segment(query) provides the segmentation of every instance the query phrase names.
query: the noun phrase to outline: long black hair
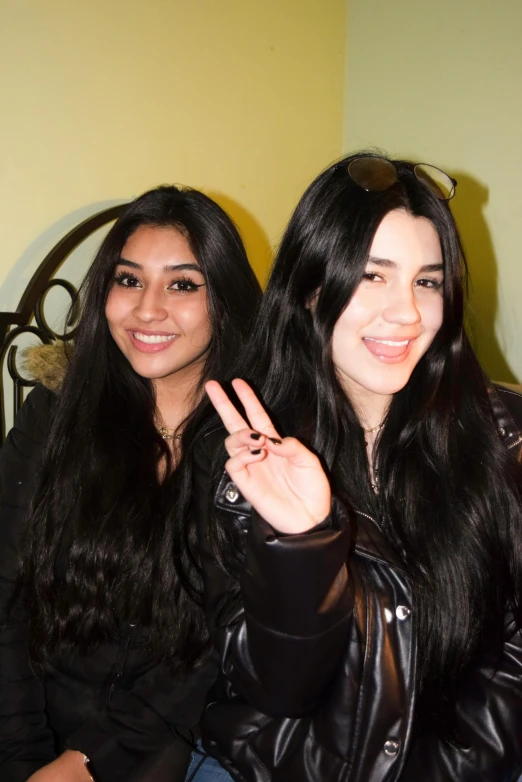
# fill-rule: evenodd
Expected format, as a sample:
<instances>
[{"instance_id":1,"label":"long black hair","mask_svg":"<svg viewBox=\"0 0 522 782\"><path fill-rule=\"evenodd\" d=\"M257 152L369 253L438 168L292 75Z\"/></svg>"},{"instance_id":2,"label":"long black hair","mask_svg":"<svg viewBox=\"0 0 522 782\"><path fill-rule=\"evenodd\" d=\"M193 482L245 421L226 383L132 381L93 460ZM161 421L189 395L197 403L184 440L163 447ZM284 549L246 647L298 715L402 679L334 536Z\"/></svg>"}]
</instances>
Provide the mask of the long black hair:
<instances>
[{"instance_id":1,"label":"long black hair","mask_svg":"<svg viewBox=\"0 0 522 782\"><path fill-rule=\"evenodd\" d=\"M284 234L244 359L235 373L251 382L281 430L307 441L326 464L334 491L351 507L371 514L402 558L414 582L419 650L419 686L432 714L451 703L461 674L480 649L484 637L501 645L506 607L512 610L521 627L522 529L519 467L501 441L488 397L488 383L466 336L463 321L466 268L460 240L450 209L415 174L411 162L394 160L398 181L384 192L367 192L351 180L346 168L355 155L332 165L313 182L301 199ZM335 325L363 276L373 238L382 219L394 209L430 220L439 236L444 261L443 324L404 388L394 395L374 451L379 491L372 491L363 431L353 407L339 383L332 357L332 336ZM217 556L233 568L231 531L213 527ZM308 306L318 290L315 308Z\"/></svg>"},{"instance_id":2,"label":"long black hair","mask_svg":"<svg viewBox=\"0 0 522 782\"><path fill-rule=\"evenodd\" d=\"M45 450L43 468L28 528L22 567L22 585L29 607L29 645L34 666L45 670L74 647L85 652L117 634L125 622L142 626L152 652L182 668L199 658L206 639L201 610L177 579L175 561L182 556L179 542L182 537L178 523L189 500L190 487L182 465L161 478L160 461L170 464L168 447L153 425L156 406L153 383L135 372L110 335L104 308L124 244L143 225L173 228L185 235L205 277L212 336L195 401L207 377L222 377L243 346L261 290L248 262L240 236L229 217L215 202L197 190L164 185L142 195L127 206L105 238L81 288L81 314L67 372L57 403ZM191 433L204 405L203 401L187 420L181 452L188 450Z\"/></svg>"}]
</instances>

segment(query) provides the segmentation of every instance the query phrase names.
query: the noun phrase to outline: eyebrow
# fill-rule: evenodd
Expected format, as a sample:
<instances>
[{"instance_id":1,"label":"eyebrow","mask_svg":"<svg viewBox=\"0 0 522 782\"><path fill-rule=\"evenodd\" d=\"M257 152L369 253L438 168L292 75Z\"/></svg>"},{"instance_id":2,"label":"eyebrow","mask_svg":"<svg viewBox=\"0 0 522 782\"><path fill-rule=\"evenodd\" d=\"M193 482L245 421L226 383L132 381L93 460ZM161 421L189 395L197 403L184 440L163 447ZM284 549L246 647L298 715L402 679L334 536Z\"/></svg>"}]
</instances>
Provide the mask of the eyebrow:
<instances>
[{"instance_id":1,"label":"eyebrow","mask_svg":"<svg viewBox=\"0 0 522 782\"><path fill-rule=\"evenodd\" d=\"M370 256L369 255L368 262L381 267L386 268L397 268L397 263L392 260ZM426 264L421 267L419 271L422 272L433 272L444 271L444 267L443 264Z\"/></svg>"},{"instance_id":2,"label":"eyebrow","mask_svg":"<svg viewBox=\"0 0 522 782\"><path fill-rule=\"evenodd\" d=\"M180 264L168 265L164 267L164 272L181 271L197 271L202 273L201 269L198 265L191 263L182 263ZM143 270L143 267L139 264L135 262L120 257L116 265L121 265L140 270Z\"/></svg>"}]
</instances>

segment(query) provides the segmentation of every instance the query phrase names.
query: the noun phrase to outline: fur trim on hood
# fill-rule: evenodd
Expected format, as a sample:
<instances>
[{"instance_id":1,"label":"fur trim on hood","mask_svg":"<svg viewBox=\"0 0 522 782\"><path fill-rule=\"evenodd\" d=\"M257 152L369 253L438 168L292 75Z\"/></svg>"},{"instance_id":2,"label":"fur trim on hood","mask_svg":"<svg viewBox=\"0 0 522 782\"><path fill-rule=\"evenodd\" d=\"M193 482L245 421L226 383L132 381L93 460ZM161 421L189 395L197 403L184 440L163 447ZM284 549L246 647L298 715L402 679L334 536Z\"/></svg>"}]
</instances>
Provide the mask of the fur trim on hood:
<instances>
[{"instance_id":1,"label":"fur trim on hood","mask_svg":"<svg viewBox=\"0 0 522 782\"><path fill-rule=\"evenodd\" d=\"M22 352L21 361L21 366L26 377L40 383L49 389L55 392L59 391L64 379L68 366L69 360L67 352L70 348L60 339L50 344L34 345L27 348Z\"/></svg>"}]
</instances>

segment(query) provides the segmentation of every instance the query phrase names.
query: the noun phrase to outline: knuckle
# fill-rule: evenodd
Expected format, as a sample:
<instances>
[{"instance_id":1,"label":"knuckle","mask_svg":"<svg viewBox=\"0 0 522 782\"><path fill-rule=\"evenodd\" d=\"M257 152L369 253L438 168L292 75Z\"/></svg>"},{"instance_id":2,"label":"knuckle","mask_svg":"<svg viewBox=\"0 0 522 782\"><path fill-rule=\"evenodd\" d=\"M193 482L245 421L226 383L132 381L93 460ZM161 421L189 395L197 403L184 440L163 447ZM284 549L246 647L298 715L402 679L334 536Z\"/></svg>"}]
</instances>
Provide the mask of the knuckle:
<instances>
[{"instance_id":1,"label":"knuckle","mask_svg":"<svg viewBox=\"0 0 522 782\"><path fill-rule=\"evenodd\" d=\"M235 460L232 456L225 464L225 469L228 474L232 477L235 471L236 464Z\"/></svg>"}]
</instances>

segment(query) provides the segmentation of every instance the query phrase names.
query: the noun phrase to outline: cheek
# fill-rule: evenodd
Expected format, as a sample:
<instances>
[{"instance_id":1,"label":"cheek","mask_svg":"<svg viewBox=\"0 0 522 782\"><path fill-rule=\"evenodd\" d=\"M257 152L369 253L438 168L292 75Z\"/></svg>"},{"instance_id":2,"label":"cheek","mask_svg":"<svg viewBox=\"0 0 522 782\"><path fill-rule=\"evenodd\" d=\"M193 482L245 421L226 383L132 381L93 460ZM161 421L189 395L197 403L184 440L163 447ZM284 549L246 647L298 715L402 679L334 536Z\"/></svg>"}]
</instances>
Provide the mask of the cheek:
<instances>
[{"instance_id":1,"label":"cheek","mask_svg":"<svg viewBox=\"0 0 522 782\"><path fill-rule=\"evenodd\" d=\"M105 314L109 327L117 325L125 313L125 302L119 291L113 288L109 293L105 307Z\"/></svg>"},{"instance_id":2,"label":"cheek","mask_svg":"<svg viewBox=\"0 0 522 782\"><path fill-rule=\"evenodd\" d=\"M344 339L357 336L360 330L370 323L373 319L374 315L374 301L360 292L356 292L347 306L340 316L334 328L333 335L334 339Z\"/></svg>"},{"instance_id":3,"label":"cheek","mask_svg":"<svg viewBox=\"0 0 522 782\"><path fill-rule=\"evenodd\" d=\"M204 300L200 302L188 302L177 308L174 319L182 329L185 334L190 337L192 342L197 345L206 344L210 336L211 330L210 318L208 310L207 301Z\"/></svg>"},{"instance_id":4,"label":"cheek","mask_svg":"<svg viewBox=\"0 0 522 782\"><path fill-rule=\"evenodd\" d=\"M442 325L443 319L443 301L442 296L438 297L437 298L424 304L422 315L422 321L426 330L432 333L434 337Z\"/></svg>"}]
</instances>

